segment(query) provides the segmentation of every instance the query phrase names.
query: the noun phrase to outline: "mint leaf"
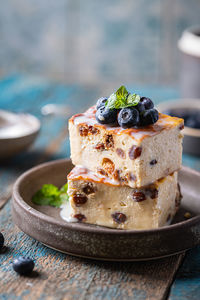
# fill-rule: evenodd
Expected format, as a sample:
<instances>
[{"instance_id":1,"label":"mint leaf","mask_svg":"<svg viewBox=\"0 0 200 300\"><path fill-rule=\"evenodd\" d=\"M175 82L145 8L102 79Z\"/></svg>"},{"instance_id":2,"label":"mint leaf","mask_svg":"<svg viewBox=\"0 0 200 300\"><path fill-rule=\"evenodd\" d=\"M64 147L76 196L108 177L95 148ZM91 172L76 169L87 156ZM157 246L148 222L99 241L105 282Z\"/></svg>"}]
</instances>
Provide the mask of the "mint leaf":
<instances>
[{"instance_id":1,"label":"mint leaf","mask_svg":"<svg viewBox=\"0 0 200 300\"><path fill-rule=\"evenodd\" d=\"M111 94L107 101L106 100L105 106L109 108L110 109L115 109L115 104L117 99L116 98L116 94L114 93L112 94Z\"/></svg>"},{"instance_id":2,"label":"mint leaf","mask_svg":"<svg viewBox=\"0 0 200 300\"><path fill-rule=\"evenodd\" d=\"M140 99L140 96L136 94L129 94L129 96L127 98L127 107L134 106L135 106L139 103Z\"/></svg>"},{"instance_id":3,"label":"mint leaf","mask_svg":"<svg viewBox=\"0 0 200 300\"><path fill-rule=\"evenodd\" d=\"M121 86L116 92L116 96L118 99L122 99L122 101L127 98L128 94L128 92L125 86Z\"/></svg>"},{"instance_id":4,"label":"mint leaf","mask_svg":"<svg viewBox=\"0 0 200 300\"><path fill-rule=\"evenodd\" d=\"M67 183L61 187L60 190L61 193L67 193L68 187L68 183Z\"/></svg>"},{"instance_id":5,"label":"mint leaf","mask_svg":"<svg viewBox=\"0 0 200 300\"><path fill-rule=\"evenodd\" d=\"M62 202L63 203L68 201L69 199L68 192L67 194L68 188L68 183L67 183L61 187L60 191L61 193L60 194L60 198Z\"/></svg>"},{"instance_id":6,"label":"mint leaf","mask_svg":"<svg viewBox=\"0 0 200 300\"><path fill-rule=\"evenodd\" d=\"M38 205L48 205L58 207L62 206L61 205L64 201L68 201L68 193L67 195L68 184L65 184L60 190L55 186L52 184L44 184L41 189L34 194L32 198L32 202Z\"/></svg>"},{"instance_id":7,"label":"mint leaf","mask_svg":"<svg viewBox=\"0 0 200 300\"><path fill-rule=\"evenodd\" d=\"M109 97L105 104L109 109L120 109L128 107L136 106L139 102L140 100L140 96L136 94L129 94L125 86L121 86L118 90Z\"/></svg>"}]
</instances>

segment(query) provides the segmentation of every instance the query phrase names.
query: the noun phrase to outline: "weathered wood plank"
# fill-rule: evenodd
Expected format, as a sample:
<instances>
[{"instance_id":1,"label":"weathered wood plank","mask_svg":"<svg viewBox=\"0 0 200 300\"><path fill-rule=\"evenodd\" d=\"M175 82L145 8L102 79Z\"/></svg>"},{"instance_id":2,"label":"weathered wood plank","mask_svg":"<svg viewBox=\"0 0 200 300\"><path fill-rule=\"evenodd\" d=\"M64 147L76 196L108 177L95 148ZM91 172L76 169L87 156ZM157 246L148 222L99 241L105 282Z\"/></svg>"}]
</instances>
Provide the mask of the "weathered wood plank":
<instances>
[{"instance_id":1,"label":"weathered wood plank","mask_svg":"<svg viewBox=\"0 0 200 300\"><path fill-rule=\"evenodd\" d=\"M178 300L182 299L195 300L200 299L200 246L197 246L197 247L187 252L185 259L182 265L177 274L177 276L171 290L169 300Z\"/></svg>"},{"instance_id":2,"label":"weathered wood plank","mask_svg":"<svg viewBox=\"0 0 200 300\"><path fill-rule=\"evenodd\" d=\"M8 250L5 254L1 254L0 259L0 299L10 299L14 298L21 299L100 299L119 299L154 300L165 299L170 285L184 255L178 255L156 261L146 262L139 262L125 263L93 261L76 258L54 251L42 245L38 242L24 234L13 225L10 214L10 203L8 203L0 213L0 230L4 233ZM11 265L13 258L21 254L33 257L36 261L36 269L38 276L34 274L30 277L20 277L13 272Z\"/></svg>"}]
</instances>

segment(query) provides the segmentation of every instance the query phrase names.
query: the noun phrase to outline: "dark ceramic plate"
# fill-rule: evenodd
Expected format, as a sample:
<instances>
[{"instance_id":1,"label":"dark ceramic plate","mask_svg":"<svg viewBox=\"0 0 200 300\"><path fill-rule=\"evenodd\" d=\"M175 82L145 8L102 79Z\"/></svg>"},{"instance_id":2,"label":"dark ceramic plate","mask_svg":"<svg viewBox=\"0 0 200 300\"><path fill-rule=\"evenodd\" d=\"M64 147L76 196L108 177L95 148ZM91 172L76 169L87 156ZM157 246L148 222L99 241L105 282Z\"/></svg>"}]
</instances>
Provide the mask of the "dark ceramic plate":
<instances>
[{"instance_id":1,"label":"dark ceramic plate","mask_svg":"<svg viewBox=\"0 0 200 300\"><path fill-rule=\"evenodd\" d=\"M179 174L179 178L183 196L181 208L174 220L173 224L159 229L135 231L136 230L119 230L79 223L68 223L62 220L59 215L60 209L50 207L34 205L31 201L32 196L44 183L51 183L61 187L66 181L67 173L71 170L72 166L70 160L59 160L53 162L42 164L24 173L17 181L14 187L12 207L13 220L19 228L27 234L49 247L68 254L95 259L108 260L142 260L153 259L172 255L181 252L194 246L200 243L200 173L185 167L183 167ZM191 213L192 218L185 220L184 215L186 211Z\"/></svg>"}]
</instances>

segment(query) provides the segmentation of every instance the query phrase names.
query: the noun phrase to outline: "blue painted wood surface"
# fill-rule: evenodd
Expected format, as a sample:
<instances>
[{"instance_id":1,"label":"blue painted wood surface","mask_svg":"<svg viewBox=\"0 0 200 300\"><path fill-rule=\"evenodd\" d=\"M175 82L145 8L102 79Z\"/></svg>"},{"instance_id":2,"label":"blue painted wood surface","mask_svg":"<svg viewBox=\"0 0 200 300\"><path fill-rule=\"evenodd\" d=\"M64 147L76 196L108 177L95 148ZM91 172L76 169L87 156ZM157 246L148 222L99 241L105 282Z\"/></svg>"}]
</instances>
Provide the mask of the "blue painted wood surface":
<instances>
[{"instance_id":1,"label":"blue painted wood surface","mask_svg":"<svg viewBox=\"0 0 200 300\"><path fill-rule=\"evenodd\" d=\"M63 117L43 117L39 111L44 104L51 103L70 106L71 110L70 114L83 111L86 107L95 102L100 95L104 95L103 91L103 87L86 88L82 86L74 85L62 85L57 83L53 83L40 78L15 74L0 81L0 109L5 109L20 112L27 112L32 113L38 117L42 123L42 127L40 135L34 145L25 153L20 154L16 157L0 163L0 195L6 192L7 187L11 183L24 171L40 162L69 156L69 143L68 138L60 134L66 130L67 120L69 116ZM200 276L200 246L187 252L184 263L178 273L170 294L170 300L185 299L200 299L200 290L199 286ZM11 267L4 264L8 256L11 258L19 254L18 250L27 255L31 248L31 254L36 258L39 263L41 257L50 255L54 257L55 263L65 261L65 256L57 252L44 247L40 243L34 244L31 238L25 236L21 233L16 233L16 236L11 238L12 243L8 252L4 255L0 255L0 262L4 272L11 272ZM156 103L170 99L176 98L180 95L177 90L171 88L154 86L144 87L140 86L136 87L129 86L128 88L133 91L137 91L152 98ZM3 229L5 236L9 236L10 218L6 225L6 216L10 215L10 202L5 206L3 214L0 215L0 227L3 222L6 226ZM200 171L200 158L187 155L183 155L183 164L194 168ZM135 299L145 299L144 292L138 290L135 295ZM0 294L0 299L13 299L17 297L6 294ZM24 294L19 297L20 300L29 292L25 289ZM107 92L111 93L114 87L110 86ZM110 295L111 299L116 295L113 291ZM59 143L58 149L56 143L52 144L56 139ZM53 151L48 150L53 148Z\"/></svg>"}]
</instances>

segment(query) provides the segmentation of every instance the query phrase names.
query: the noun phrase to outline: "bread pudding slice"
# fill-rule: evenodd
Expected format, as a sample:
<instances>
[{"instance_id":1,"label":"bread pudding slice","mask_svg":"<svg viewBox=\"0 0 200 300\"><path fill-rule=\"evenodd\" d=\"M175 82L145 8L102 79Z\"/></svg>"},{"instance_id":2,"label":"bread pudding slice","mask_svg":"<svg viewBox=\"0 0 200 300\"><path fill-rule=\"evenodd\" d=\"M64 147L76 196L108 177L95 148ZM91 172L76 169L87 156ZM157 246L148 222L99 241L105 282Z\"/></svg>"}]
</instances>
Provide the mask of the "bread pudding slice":
<instances>
[{"instance_id":1,"label":"bread pudding slice","mask_svg":"<svg viewBox=\"0 0 200 300\"><path fill-rule=\"evenodd\" d=\"M116 181L121 185L126 185L133 188L137 188L148 185L180 169L182 160L182 141L183 135L180 131L184 128L183 119L168 116L163 114L159 114L159 119L155 124L139 128L132 128L124 129L120 127L112 127L108 125L98 123L95 118L96 107L92 107L84 113L73 116L69 121L69 126L71 153L71 158L74 165L81 165L101 175L105 175Z\"/></svg>"},{"instance_id":2,"label":"bread pudding slice","mask_svg":"<svg viewBox=\"0 0 200 300\"><path fill-rule=\"evenodd\" d=\"M109 178L103 175L95 173L81 166L76 166L68 176L68 191L71 215L70 214L71 220L113 228L126 229L148 229L161 227L170 222L175 214L180 204L180 192L177 180L177 172L167 176L164 178L157 181L150 185L140 188L132 188L128 186L121 186L118 181Z\"/></svg>"}]
</instances>

